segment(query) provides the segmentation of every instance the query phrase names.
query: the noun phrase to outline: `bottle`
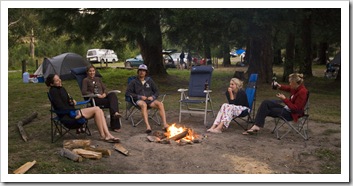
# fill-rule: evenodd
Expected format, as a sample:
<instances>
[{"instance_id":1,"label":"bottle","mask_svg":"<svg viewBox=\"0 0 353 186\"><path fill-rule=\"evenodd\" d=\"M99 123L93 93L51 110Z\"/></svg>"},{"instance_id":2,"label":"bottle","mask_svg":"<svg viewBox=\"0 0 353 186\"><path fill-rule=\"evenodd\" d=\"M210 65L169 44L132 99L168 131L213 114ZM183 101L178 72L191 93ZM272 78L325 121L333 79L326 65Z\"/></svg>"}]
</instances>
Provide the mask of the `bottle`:
<instances>
[{"instance_id":1,"label":"bottle","mask_svg":"<svg viewBox=\"0 0 353 186\"><path fill-rule=\"evenodd\" d=\"M98 94L98 87L95 81L93 81L94 88L93 92L94 90L94 94Z\"/></svg>"},{"instance_id":2,"label":"bottle","mask_svg":"<svg viewBox=\"0 0 353 186\"><path fill-rule=\"evenodd\" d=\"M209 87L207 86L209 86L208 81L207 79L205 82L204 89L204 90L208 90Z\"/></svg>"},{"instance_id":3,"label":"bottle","mask_svg":"<svg viewBox=\"0 0 353 186\"><path fill-rule=\"evenodd\" d=\"M69 99L69 105L74 105L74 102L72 97L69 93L68 95Z\"/></svg>"},{"instance_id":4,"label":"bottle","mask_svg":"<svg viewBox=\"0 0 353 186\"><path fill-rule=\"evenodd\" d=\"M28 72L24 72L23 75L23 82L25 83L29 83L29 73Z\"/></svg>"},{"instance_id":5,"label":"bottle","mask_svg":"<svg viewBox=\"0 0 353 186\"><path fill-rule=\"evenodd\" d=\"M277 89L277 85L275 85L276 79L277 81L276 73L274 73L272 79L272 89L276 90Z\"/></svg>"}]
</instances>

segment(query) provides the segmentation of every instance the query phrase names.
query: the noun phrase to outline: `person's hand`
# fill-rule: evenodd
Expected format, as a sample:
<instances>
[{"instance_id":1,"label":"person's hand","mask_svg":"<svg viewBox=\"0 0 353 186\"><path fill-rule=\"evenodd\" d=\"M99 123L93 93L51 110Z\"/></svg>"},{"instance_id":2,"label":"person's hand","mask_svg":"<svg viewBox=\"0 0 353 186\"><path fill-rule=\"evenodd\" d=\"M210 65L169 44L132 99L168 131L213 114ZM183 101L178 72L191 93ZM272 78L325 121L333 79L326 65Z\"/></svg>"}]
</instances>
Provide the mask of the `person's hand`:
<instances>
[{"instance_id":1,"label":"person's hand","mask_svg":"<svg viewBox=\"0 0 353 186\"><path fill-rule=\"evenodd\" d=\"M281 99L282 100L286 99L285 95L284 95L281 93L277 93L276 96L277 97Z\"/></svg>"},{"instance_id":2,"label":"person's hand","mask_svg":"<svg viewBox=\"0 0 353 186\"><path fill-rule=\"evenodd\" d=\"M153 99L153 97L151 96L146 99L152 101Z\"/></svg>"},{"instance_id":3,"label":"person's hand","mask_svg":"<svg viewBox=\"0 0 353 186\"><path fill-rule=\"evenodd\" d=\"M97 95L99 99L100 98L105 98L106 96L106 94L104 92L103 94L99 94Z\"/></svg>"},{"instance_id":4,"label":"person's hand","mask_svg":"<svg viewBox=\"0 0 353 186\"><path fill-rule=\"evenodd\" d=\"M145 96L141 96L141 100L147 100L147 97Z\"/></svg>"},{"instance_id":5,"label":"person's hand","mask_svg":"<svg viewBox=\"0 0 353 186\"><path fill-rule=\"evenodd\" d=\"M278 87L278 88L282 86L278 83L279 82L274 81L274 86Z\"/></svg>"},{"instance_id":6,"label":"person's hand","mask_svg":"<svg viewBox=\"0 0 353 186\"><path fill-rule=\"evenodd\" d=\"M229 93L232 93L232 88L231 87L227 87L229 88L227 89Z\"/></svg>"}]
</instances>

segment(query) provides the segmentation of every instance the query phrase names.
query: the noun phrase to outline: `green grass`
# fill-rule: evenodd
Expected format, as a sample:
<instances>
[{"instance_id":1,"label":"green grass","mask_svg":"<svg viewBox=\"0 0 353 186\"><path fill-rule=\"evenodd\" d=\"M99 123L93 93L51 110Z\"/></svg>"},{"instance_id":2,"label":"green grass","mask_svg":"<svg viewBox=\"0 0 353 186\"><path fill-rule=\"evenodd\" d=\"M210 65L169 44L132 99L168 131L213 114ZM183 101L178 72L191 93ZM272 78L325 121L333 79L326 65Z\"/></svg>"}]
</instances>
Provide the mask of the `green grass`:
<instances>
[{"instance_id":1,"label":"green grass","mask_svg":"<svg viewBox=\"0 0 353 186\"><path fill-rule=\"evenodd\" d=\"M8 142L9 164L8 170L14 170L19 167L25 162L32 161L35 155L36 161L42 163L37 165L37 169L32 169L28 172L33 174L40 173L82 173L103 172L104 167L98 166L89 167L89 170L85 164L72 164L71 160L61 159L57 156L57 149L63 145L59 143L49 143L50 139L50 135L47 127L50 122L50 105L46 93L48 90L44 83L32 84L34 83L24 84L21 78L21 72L8 72ZM314 120L320 122L327 122L340 124L341 120L341 85L333 80L326 80L321 76L311 78L304 81L311 93L310 98L310 120ZM166 93L165 107L167 112L177 112L179 107L179 101L180 95L177 91L178 88L188 88L189 71L185 70L168 69L168 76L164 77L154 76L153 78L159 87L161 93ZM99 71L103 76L103 80L109 89L117 89L123 92L117 95L121 103L120 108L125 110L124 95L127 85L127 76L136 75L136 70L116 69L99 69ZM224 93L236 69L232 67L230 68L216 68L212 78L212 99L214 103L214 108L219 108L220 105L226 101ZM33 111L38 112L38 117L26 128L26 132L30 134L32 138L30 143L24 143L19 136L17 127L17 123L30 115ZM262 101L266 99L275 99L275 95L276 91L272 90L269 84L259 84L257 89L256 104L256 109ZM76 80L63 81L63 85L76 100L82 100L80 91L78 86ZM325 158L330 158L329 152L317 152ZM336 171L331 169L323 167L323 172ZM281 72L280 67L275 67L275 71ZM322 67L317 67L320 72ZM102 161L110 161L103 158Z\"/></svg>"}]
</instances>

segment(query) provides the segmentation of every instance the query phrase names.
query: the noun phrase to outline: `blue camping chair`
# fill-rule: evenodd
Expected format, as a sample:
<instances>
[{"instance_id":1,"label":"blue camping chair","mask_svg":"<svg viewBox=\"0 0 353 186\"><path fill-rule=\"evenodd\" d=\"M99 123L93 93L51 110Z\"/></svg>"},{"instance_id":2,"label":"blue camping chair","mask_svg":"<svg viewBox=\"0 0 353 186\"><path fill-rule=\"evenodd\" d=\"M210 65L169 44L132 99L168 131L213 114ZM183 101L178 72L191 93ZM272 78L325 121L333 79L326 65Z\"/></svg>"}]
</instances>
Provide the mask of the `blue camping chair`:
<instances>
[{"instance_id":1,"label":"blue camping chair","mask_svg":"<svg viewBox=\"0 0 353 186\"><path fill-rule=\"evenodd\" d=\"M204 125L207 125L207 113L212 112L213 117L215 117L211 98L210 94L212 91L211 89L210 91L213 68L214 67L206 65L208 66L192 66L191 70L189 82L189 89L177 89L181 93L180 102L179 100L180 105L179 116L179 124L181 121L181 115L186 113L187 114L195 114L204 115ZM211 109L208 108L208 104L210 104Z\"/></svg>"},{"instance_id":2,"label":"blue camping chair","mask_svg":"<svg viewBox=\"0 0 353 186\"><path fill-rule=\"evenodd\" d=\"M78 110L79 110L82 116L82 113L80 109L64 110L55 109L55 108L52 101L51 95L47 91L48 98L51 104L51 110L50 108L51 118L51 139L52 143L56 142L66 134L68 133L69 134L76 138L78 137L72 133L70 129L79 129L85 134L91 137L91 133L87 124L88 122L87 118L82 117L78 119L73 118L70 116ZM77 102L76 106L77 105L84 105L88 103L90 101L83 101L81 102Z\"/></svg>"},{"instance_id":3,"label":"blue camping chair","mask_svg":"<svg viewBox=\"0 0 353 186\"><path fill-rule=\"evenodd\" d=\"M254 123L255 113L256 95L257 84L258 74L251 74L249 78L249 80L245 90L249 104L250 112L248 112L246 111L241 113L241 115L234 117L233 120L235 122L241 127L245 130L248 130L249 124ZM246 122L246 127L240 124L238 120L242 120L242 121Z\"/></svg>"},{"instance_id":4,"label":"blue camping chair","mask_svg":"<svg viewBox=\"0 0 353 186\"><path fill-rule=\"evenodd\" d=\"M126 109L125 114L125 118L126 120L130 120L133 127L135 127L140 124L143 120L143 118L139 119L136 123L133 117L135 114L136 113L141 110L140 106L138 106L131 95L129 95L125 94ZM152 120L159 125L161 125L161 122L159 117L157 114L158 109L148 107L148 118ZM132 80L136 79L136 76L132 76L128 77L128 85ZM166 95L167 94L162 94L161 96L160 94L161 100L159 101L163 103Z\"/></svg>"}]
</instances>

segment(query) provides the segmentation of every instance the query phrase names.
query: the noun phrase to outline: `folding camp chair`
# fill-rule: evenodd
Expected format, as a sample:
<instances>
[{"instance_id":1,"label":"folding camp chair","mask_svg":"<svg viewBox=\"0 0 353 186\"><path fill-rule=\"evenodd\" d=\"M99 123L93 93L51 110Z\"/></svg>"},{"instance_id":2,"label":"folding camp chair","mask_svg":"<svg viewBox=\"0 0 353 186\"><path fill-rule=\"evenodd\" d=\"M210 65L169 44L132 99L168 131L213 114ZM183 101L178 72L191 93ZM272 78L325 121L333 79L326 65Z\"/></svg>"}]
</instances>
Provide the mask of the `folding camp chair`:
<instances>
[{"instance_id":1,"label":"folding camp chair","mask_svg":"<svg viewBox=\"0 0 353 186\"><path fill-rule=\"evenodd\" d=\"M69 134L76 138L77 138L77 135L73 134L70 129L84 129L84 134L88 135L88 136L92 135L87 124L88 122L87 118L82 117L78 119L71 118L69 114L75 113L77 110L82 113L80 109L65 110L61 110L55 109L52 100L51 95L47 91L48 98L51 104L51 107L50 111L51 115L51 139L52 143L56 142L66 134L68 133ZM76 105L82 105L87 104L88 101L84 101L80 102L77 102Z\"/></svg>"},{"instance_id":2,"label":"folding camp chair","mask_svg":"<svg viewBox=\"0 0 353 186\"><path fill-rule=\"evenodd\" d=\"M143 120L143 118L139 119L136 123L133 117L138 111L141 111L141 109L134 100L132 96L130 95L125 95L126 108L125 115L125 119L128 120L128 118L131 122L133 127L135 127L140 124ZM158 115L157 114L158 109L147 107L148 111L148 118L152 120L159 125L161 125L160 119ZM132 80L136 79L136 76L132 76L128 77L128 85ZM162 97L160 101L163 103L165 98L166 94L162 94L161 97Z\"/></svg>"},{"instance_id":3,"label":"folding camp chair","mask_svg":"<svg viewBox=\"0 0 353 186\"><path fill-rule=\"evenodd\" d=\"M307 94L307 99L306 104L304 108L304 112L302 116L300 118L299 117L297 122L295 122L291 120L287 120L283 117L279 116L278 117L274 117L275 125L274 129L273 129L272 133L276 133L276 136L278 140L279 140L286 136L289 132L293 130L305 140L307 140L309 139L307 131L308 131L308 127L309 111L309 91ZM279 129L281 128L287 128L287 131L282 135L279 134Z\"/></svg>"},{"instance_id":4,"label":"folding camp chair","mask_svg":"<svg viewBox=\"0 0 353 186\"><path fill-rule=\"evenodd\" d=\"M256 95L257 84L258 74L251 74L249 78L249 80L245 90L247 97L250 110L250 112L244 112L240 115L233 118L234 123L235 122L241 127L245 130L248 130L249 124L254 123L255 113ZM238 120L242 120L242 121L246 122L246 127L245 127L238 122Z\"/></svg>"},{"instance_id":5,"label":"folding camp chair","mask_svg":"<svg viewBox=\"0 0 353 186\"><path fill-rule=\"evenodd\" d=\"M83 79L87 77L87 71L86 73L87 67L79 67L77 68L72 68L71 71L72 74L76 79L81 91L82 91L82 85ZM87 106L96 106L95 99L97 96L93 94L88 94L90 95L81 95L83 96L85 100L89 100L89 105ZM106 93L108 94L112 92L117 93L121 93L121 91L119 90L113 90ZM102 109L110 109L105 107L104 106L104 105L96 105L98 106ZM96 77L102 77L100 73L96 70ZM120 118L119 117L120 123L120 124L122 127L122 123Z\"/></svg>"},{"instance_id":6,"label":"folding camp chair","mask_svg":"<svg viewBox=\"0 0 353 186\"><path fill-rule=\"evenodd\" d=\"M189 89L177 89L181 94L180 100L179 121L181 123L181 116L183 113L204 115L204 125L207 125L207 113L212 112L213 117L215 117L211 98L210 94L212 91L211 89L210 91L213 68L212 66L193 66L191 70L189 82ZM208 108L208 104L210 104L211 109ZM193 107L189 106L193 105Z\"/></svg>"}]
</instances>

